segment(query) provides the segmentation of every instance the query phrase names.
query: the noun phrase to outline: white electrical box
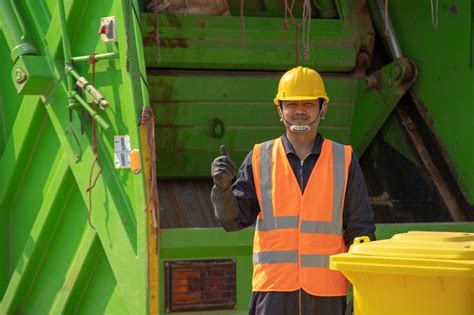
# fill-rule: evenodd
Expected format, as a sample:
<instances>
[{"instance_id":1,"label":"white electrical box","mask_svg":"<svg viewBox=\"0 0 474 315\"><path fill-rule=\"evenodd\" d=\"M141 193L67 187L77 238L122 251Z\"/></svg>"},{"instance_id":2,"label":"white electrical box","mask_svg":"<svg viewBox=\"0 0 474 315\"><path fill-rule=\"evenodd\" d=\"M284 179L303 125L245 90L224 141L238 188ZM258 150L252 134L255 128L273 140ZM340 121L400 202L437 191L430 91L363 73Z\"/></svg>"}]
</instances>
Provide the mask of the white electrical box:
<instances>
[{"instance_id":1,"label":"white electrical box","mask_svg":"<svg viewBox=\"0 0 474 315\"><path fill-rule=\"evenodd\" d=\"M120 169L127 168L131 168L131 164L130 157L131 150L130 139L128 135L119 135L114 137L114 153L115 157L114 160L115 168Z\"/></svg>"},{"instance_id":2,"label":"white electrical box","mask_svg":"<svg viewBox=\"0 0 474 315\"><path fill-rule=\"evenodd\" d=\"M99 32L98 32L101 36L101 40L104 42L117 42L116 31L116 23L115 16L110 16L108 17L102 17L100 21L100 25Z\"/></svg>"}]
</instances>

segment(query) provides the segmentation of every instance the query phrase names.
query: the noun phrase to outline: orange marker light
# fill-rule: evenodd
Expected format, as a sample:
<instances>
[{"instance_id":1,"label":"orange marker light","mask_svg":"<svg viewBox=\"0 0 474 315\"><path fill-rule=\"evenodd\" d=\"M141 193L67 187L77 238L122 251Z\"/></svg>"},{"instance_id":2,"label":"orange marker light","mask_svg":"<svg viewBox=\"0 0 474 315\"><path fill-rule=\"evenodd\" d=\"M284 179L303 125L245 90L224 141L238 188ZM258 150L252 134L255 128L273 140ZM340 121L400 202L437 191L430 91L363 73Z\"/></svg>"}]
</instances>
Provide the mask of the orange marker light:
<instances>
[{"instance_id":1,"label":"orange marker light","mask_svg":"<svg viewBox=\"0 0 474 315\"><path fill-rule=\"evenodd\" d=\"M138 174L141 170L141 164L139 150L135 149L130 152L130 155L131 169L134 174Z\"/></svg>"}]
</instances>

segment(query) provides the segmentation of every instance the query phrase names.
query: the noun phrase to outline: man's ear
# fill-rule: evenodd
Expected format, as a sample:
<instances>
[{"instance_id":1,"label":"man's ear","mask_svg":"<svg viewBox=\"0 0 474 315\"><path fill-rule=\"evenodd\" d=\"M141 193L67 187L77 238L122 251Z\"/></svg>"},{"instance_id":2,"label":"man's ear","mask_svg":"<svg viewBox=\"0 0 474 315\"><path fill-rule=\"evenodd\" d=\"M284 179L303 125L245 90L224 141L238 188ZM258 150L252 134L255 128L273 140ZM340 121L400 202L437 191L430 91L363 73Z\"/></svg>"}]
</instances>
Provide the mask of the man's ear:
<instances>
[{"instance_id":1,"label":"man's ear","mask_svg":"<svg viewBox=\"0 0 474 315\"><path fill-rule=\"evenodd\" d=\"M278 106L277 105L277 110L278 114L280 117L280 121L283 121L283 116L281 106L282 105Z\"/></svg>"},{"instance_id":2,"label":"man's ear","mask_svg":"<svg viewBox=\"0 0 474 315\"><path fill-rule=\"evenodd\" d=\"M322 105L321 112L320 116L322 120L324 120L326 116L327 110L327 103L325 103Z\"/></svg>"},{"instance_id":3,"label":"man's ear","mask_svg":"<svg viewBox=\"0 0 474 315\"><path fill-rule=\"evenodd\" d=\"M278 106L277 105L277 110L280 117L280 121L282 121L283 117L282 108L282 104L281 100Z\"/></svg>"}]
</instances>

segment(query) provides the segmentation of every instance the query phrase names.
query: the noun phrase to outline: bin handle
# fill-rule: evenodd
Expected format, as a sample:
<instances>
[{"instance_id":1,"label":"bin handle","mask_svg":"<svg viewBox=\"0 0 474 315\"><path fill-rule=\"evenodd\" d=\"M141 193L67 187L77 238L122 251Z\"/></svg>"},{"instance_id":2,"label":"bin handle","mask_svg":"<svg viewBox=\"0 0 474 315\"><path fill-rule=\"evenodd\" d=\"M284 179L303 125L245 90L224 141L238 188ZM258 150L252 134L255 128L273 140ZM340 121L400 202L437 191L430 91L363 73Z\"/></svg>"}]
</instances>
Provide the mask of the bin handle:
<instances>
[{"instance_id":1,"label":"bin handle","mask_svg":"<svg viewBox=\"0 0 474 315\"><path fill-rule=\"evenodd\" d=\"M356 237L354 240L353 244L357 244L368 243L370 242L370 238L367 236L359 236L361 237Z\"/></svg>"}]
</instances>

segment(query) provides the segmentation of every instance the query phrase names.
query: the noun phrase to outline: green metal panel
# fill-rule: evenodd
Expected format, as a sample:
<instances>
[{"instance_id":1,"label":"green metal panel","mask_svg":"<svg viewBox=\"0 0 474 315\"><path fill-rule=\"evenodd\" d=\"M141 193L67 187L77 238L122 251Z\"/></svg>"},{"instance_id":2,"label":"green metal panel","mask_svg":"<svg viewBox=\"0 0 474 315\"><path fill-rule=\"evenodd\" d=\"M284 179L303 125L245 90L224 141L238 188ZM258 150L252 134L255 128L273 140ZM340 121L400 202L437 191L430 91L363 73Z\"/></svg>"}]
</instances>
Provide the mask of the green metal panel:
<instances>
[{"instance_id":1,"label":"green metal panel","mask_svg":"<svg viewBox=\"0 0 474 315\"><path fill-rule=\"evenodd\" d=\"M158 177L200 177L209 176L209 165L218 153L219 144L225 144L229 148L232 158L239 164L255 144L279 136L285 131L279 119L276 108L272 102L281 73L268 72L262 73L244 72L168 71L158 70L149 72L150 97L156 116L156 137L158 161L157 166ZM325 76L327 89L331 99L328 115L321 128L322 133L326 136L344 143L348 143L357 83L357 78L352 76L330 75Z\"/></svg>"},{"instance_id":2,"label":"green metal panel","mask_svg":"<svg viewBox=\"0 0 474 315\"><path fill-rule=\"evenodd\" d=\"M160 62L158 62L153 13L144 13L142 17L144 34L143 39L147 67L219 69L276 70L285 70L295 65L296 55L295 37L301 38L301 27L298 31L291 24L287 31L283 26L284 18L244 17L244 32L241 34L241 19L237 16L195 16L157 15L159 36ZM340 19L311 19L310 50L308 61L299 56L299 64L316 67L320 71L348 72L355 68L357 55L360 50L371 52L373 47L374 34L365 1L358 0L344 2L339 0ZM301 39L298 43L298 54L302 52ZM301 23L300 19L295 23Z\"/></svg>"},{"instance_id":3,"label":"green metal panel","mask_svg":"<svg viewBox=\"0 0 474 315\"><path fill-rule=\"evenodd\" d=\"M209 176L209 165L217 153L220 144L226 144L232 153L233 159L239 164L255 143L279 136L284 130L272 103L282 71L294 66L295 60L295 34L282 28L283 18L245 17L245 36L240 31L240 19L236 17L156 15L146 13L141 16L145 24L143 39L152 105L156 114L156 146L158 158L158 177L163 178L176 177L180 178ZM363 1L338 2L340 14L340 19L311 19L310 58L306 60L299 58L301 64L315 67L323 73L331 102L327 119L321 124L321 132L329 138L352 145L356 154L361 155L382 126L402 95L407 91L416 77L416 70L409 60L397 61L366 77L365 73L371 61L374 35L368 11ZM155 30L159 32L159 43L156 42ZM160 60L158 64L158 45Z\"/></svg>"},{"instance_id":4,"label":"green metal panel","mask_svg":"<svg viewBox=\"0 0 474 315\"><path fill-rule=\"evenodd\" d=\"M473 59L474 54L473 45L474 40L473 25L473 4L470 0L456 1L439 0L432 3L439 3L439 15L432 15L429 1L414 4L412 1L403 0L389 3L388 11L403 54L415 62L419 71L419 76L413 87L412 91L431 121L434 132L443 146L447 157L456 173L458 182L467 201L472 205L474 204L474 169L472 159L474 155L474 139L472 131L474 112L474 103L473 84L474 80ZM438 20L438 26L435 30L431 19Z\"/></svg>"},{"instance_id":5,"label":"green metal panel","mask_svg":"<svg viewBox=\"0 0 474 315\"><path fill-rule=\"evenodd\" d=\"M91 221L95 229L88 223L89 197L87 191L91 168L93 164L91 121L81 108L69 109L62 43L62 31L57 0L15 1L15 5L33 45L37 48L38 56L20 56L14 64L10 58L13 40L6 41L4 33L0 32L0 55L2 62L0 97L0 249L3 254L0 258L0 314L58 314L63 313L86 314L145 314L147 310L147 245L145 183L143 172L134 175L129 169L114 169L114 135L129 135L132 149L141 149L137 122L143 106L148 104L139 27L131 7L133 1L65 1L67 32L70 39L72 57L94 53L116 52L119 58L99 61L96 66L96 85L111 104L109 109L98 113L110 127L106 130L98 126L98 149L102 172L92 192L92 204ZM100 17L115 16L119 44L106 44L100 41L98 33ZM25 68L27 82L18 89L23 96L18 96L11 76L18 81L15 72L18 67ZM77 71L91 81L91 68L88 62L75 63ZM4 23L1 31L11 31L12 24ZM8 36L15 37L18 32L8 32ZM2 5L8 5L9 0L2 0Z\"/></svg>"}]
</instances>

